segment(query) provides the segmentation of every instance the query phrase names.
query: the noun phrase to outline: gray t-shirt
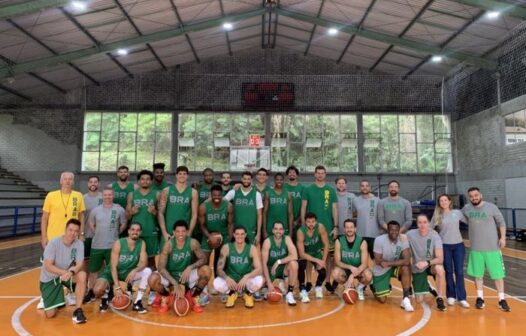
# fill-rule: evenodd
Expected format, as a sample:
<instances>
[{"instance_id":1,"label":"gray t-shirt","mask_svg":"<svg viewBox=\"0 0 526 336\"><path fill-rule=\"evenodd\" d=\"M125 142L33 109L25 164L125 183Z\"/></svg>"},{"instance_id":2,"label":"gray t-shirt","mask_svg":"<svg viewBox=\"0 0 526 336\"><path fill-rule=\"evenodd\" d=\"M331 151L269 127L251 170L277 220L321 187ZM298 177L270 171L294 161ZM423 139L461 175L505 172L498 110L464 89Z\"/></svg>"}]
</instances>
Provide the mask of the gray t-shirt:
<instances>
[{"instance_id":1,"label":"gray t-shirt","mask_svg":"<svg viewBox=\"0 0 526 336\"><path fill-rule=\"evenodd\" d=\"M398 199L394 200L389 197L387 197L379 201L378 210L378 220L380 224L386 224L392 220L396 221L400 224L401 228L405 228L407 230L411 227L412 223L412 210L410 202L402 197L398 197Z\"/></svg>"},{"instance_id":2,"label":"gray t-shirt","mask_svg":"<svg viewBox=\"0 0 526 336\"><path fill-rule=\"evenodd\" d=\"M92 210L96 207L102 204L102 193L98 192L96 196L91 196L87 193L83 195L85 207L86 208L85 215L85 224L88 222L89 215L91 211ZM94 234L92 230L89 227L89 225L85 225L85 236L87 238L92 238Z\"/></svg>"},{"instance_id":3,"label":"gray t-shirt","mask_svg":"<svg viewBox=\"0 0 526 336\"><path fill-rule=\"evenodd\" d=\"M392 242L387 234L383 234L375 239L374 244L373 252L377 253L382 255L382 259L386 261L395 261L400 259L402 254L403 250L409 249L409 243L406 241L401 241L399 236L396 242ZM375 264L373 268L373 273L376 277L384 274L392 268L390 267L384 268L379 265Z\"/></svg>"},{"instance_id":4,"label":"gray t-shirt","mask_svg":"<svg viewBox=\"0 0 526 336\"><path fill-rule=\"evenodd\" d=\"M469 237L472 251L499 251L497 227L501 227L506 226L503 216L499 209L494 204L484 201L482 204L476 207L471 204L467 204L462 210L469 228Z\"/></svg>"},{"instance_id":5,"label":"gray t-shirt","mask_svg":"<svg viewBox=\"0 0 526 336\"><path fill-rule=\"evenodd\" d=\"M357 234L363 237L368 237L375 238L379 236L381 232L377 216L378 215L377 208L380 199L374 196L369 198L362 196L354 198L352 205L353 209L357 214Z\"/></svg>"},{"instance_id":6,"label":"gray t-shirt","mask_svg":"<svg viewBox=\"0 0 526 336\"><path fill-rule=\"evenodd\" d=\"M441 216L441 222L440 226L437 226L435 217L431 218L430 227L437 229L442 240L443 244L458 244L463 242L463 239L461 235L459 226L461 221L464 217L460 210L452 210L447 213L443 213Z\"/></svg>"},{"instance_id":7,"label":"gray t-shirt","mask_svg":"<svg viewBox=\"0 0 526 336\"><path fill-rule=\"evenodd\" d=\"M352 207L353 201L356 197L354 193L346 192L344 195L340 195L337 191L338 203L337 202L338 210L338 229L340 234L344 234L344 226L343 224L346 219L352 219Z\"/></svg>"},{"instance_id":8,"label":"gray t-shirt","mask_svg":"<svg viewBox=\"0 0 526 336\"><path fill-rule=\"evenodd\" d=\"M54 266L64 270L68 269L72 264L73 262L78 263L84 260L84 244L76 238L70 246L66 246L63 241L63 236L59 236L49 241L44 251L43 260L52 260ZM45 283L53 280L59 277L58 275L47 271L44 264L43 264L41 268L40 281Z\"/></svg>"},{"instance_id":9,"label":"gray t-shirt","mask_svg":"<svg viewBox=\"0 0 526 336\"><path fill-rule=\"evenodd\" d=\"M93 223L95 226L95 233L92 242L92 248L97 249L111 249L119 234L119 227L127 222L124 209L119 204L113 204L111 208L107 208L102 205L98 206L91 211L88 223Z\"/></svg>"},{"instance_id":10,"label":"gray t-shirt","mask_svg":"<svg viewBox=\"0 0 526 336\"><path fill-rule=\"evenodd\" d=\"M407 232L407 236L411 248L412 256L412 273L420 273L425 271L427 269L420 270L415 266L417 262L423 261L427 261L435 258L435 249L443 249L442 241L440 237L436 231L430 229L427 235L423 236L419 233L418 229L414 229Z\"/></svg>"}]
</instances>

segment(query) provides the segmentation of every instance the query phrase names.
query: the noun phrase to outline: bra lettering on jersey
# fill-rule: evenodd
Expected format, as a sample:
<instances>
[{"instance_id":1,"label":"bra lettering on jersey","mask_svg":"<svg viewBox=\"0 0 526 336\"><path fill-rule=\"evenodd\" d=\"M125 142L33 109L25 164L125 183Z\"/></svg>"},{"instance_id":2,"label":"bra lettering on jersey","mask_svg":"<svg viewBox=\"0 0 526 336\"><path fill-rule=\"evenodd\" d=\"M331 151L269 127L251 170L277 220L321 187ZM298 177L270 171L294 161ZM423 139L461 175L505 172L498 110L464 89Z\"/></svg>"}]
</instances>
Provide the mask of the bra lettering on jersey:
<instances>
[{"instance_id":1,"label":"bra lettering on jersey","mask_svg":"<svg viewBox=\"0 0 526 336\"><path fill-rule=\"evenodd\" d=\"M119 258L119 263L128 263L133 261L134 259L134 255L120 255Z\"/></svg>"},{"instance_id":2,"label":"bra lettering on jersey","mask_svg":"<svg viewBox=\"0 0 526 336\"><path fill-rule=\"evenodd\" d=\"M342 250L342 259L349 259L360 258L360 253L358 250L356 253L352 251L348 251Z\"/></svg>"},{"instance_id":3,"label":"bra lettering on jersey","mask_svg":"<svg viewBox=\"0 0 526 336\"><path fill-rule=\"evenodd\" d=\"M115 194L114 198L127 198L127 193L125 192L115 192Z\"/></svg>"},{"instance_id":4,"label":"bra lettering on jersey","mask_svg":"<svg viewBox=\"0 0 526 336\"><path fill-rule=\"evenodd\" d=\"M311 239L307 241L307 239L305 239L304 244L304 246L309 246L314 245L319 242L319 238L317 235L316 237L312 237Z\"/></svg>"},{"instance_id":5,"label":"bra lettering on jersey","mask_svg":"<svg viewBox=\"0 0 526 336\"><path fill-rule=\"evenodd\" d=\"M242 206L255 206L254 201L253 199L246 199L236 198L235 201L235 205Z\"/></svg>"},{"instance_id":6,"label":"bra lettering on jersey","mask_svg":"<svg viewBox=\"0 0 526 336\"><path fill-rule=\"evenodd\" d=\"M230 256L229 259L230 264L236 264L240 265L244 264L248 264L249 262L247 257L234 256Z\"/></svg>"},{"instance_id":7,"label":"bra lettering on jersey","mask_svg":"<svg viewBox=\"0 0 526 336\"><path fill-rule=\"evenodd\" d=\"M207 214L207 220L209 221L213 221L226 220L226 214L222 213L211 213Z\"/></svg>"},{"instance_id":8,"label":"bra lettering on jersey","mask_svg":"<svg viewBox=\"0 0 526 336\"><path fill-rule=\"evenodd\" d=\"M287 253L285 249L283 248L281 248L281 249L277 251L273 250L270 250L270 257L273 258L280 258L286 255Z\"/></svg>"},{"instance_id":9,"label":"bra lettering on jersey","mask_svg":"<svg viewBox=\"0 0 526 336\"><path fill-rule=\"evenodd\" d=\"M190 202L189 198L188 197L180 196L171 195L170 197L169 195L169 201L170 203L185 204L189 204Z\"/></svg>"},{"instance_id":10,"label":"bra lettering on jersey","mask_svg":"<svg viewBox=\"0 0 526 336\"><path fill-rule=\"evenodd\" d=\"M271 205L282 204L287 204L287 199L281 198L270 198L269 200Z\"/></svg>"},{"instance_id":11,"label":"bra lettering on jersey","mask_svg":"<svg viewBox=\"0 0 526 336\"><path fill-rule=\"evenodd\" d=\"M180 261L185 259L191 257L191 255L189 251L179 252L174 252L176 251L172 252L172 256L171 257L174 262Z\"/></svg>"},{"instance_id":12,"label":"bra lettering on jersey","mask_svg":"<svg viewBox=\"0 0 526 336\"><path fill-rule=\"evenodd\" d=\"M135 206L147 206L148 204L152 204L153 206L153 201L148 199L136 199L133 201Z\"/></svg>"},{"instance_id":13,"label":"bra lettering on jersey","mask_svg":"<svg viewBox=\"0 0 526 336\"><path fill-rule=\"evenodd\" d=\"M298 198L301 198L301 194L298 190L297 192L292 191L288 193L293 196L291 197L296 199Z\"/></svg>"}]
</instances>

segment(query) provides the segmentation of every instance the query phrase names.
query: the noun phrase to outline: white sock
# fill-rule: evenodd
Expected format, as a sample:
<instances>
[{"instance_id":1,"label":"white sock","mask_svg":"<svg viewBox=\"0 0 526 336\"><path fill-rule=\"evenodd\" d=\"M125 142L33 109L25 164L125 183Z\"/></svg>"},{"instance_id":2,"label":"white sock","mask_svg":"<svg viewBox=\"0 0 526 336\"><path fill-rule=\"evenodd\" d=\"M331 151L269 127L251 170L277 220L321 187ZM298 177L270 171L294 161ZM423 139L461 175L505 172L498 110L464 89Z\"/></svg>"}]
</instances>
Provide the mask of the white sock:
<instances>
[{"instance_id":1,"label":"white sock","mask_svg":"<svg viewBox=\"0 0 526 336\"><path fill-rule=\"evenodd\" d=\"M136 303L141 300L142 300L143 294L144 296L145 289L143 288L139 288L138 292L137 293L136 299L134 303Z\"/></svg>"},{"instance_id":2,"label":"white sock","mask_svg":"<svg viewBox=\"0 0 526 336\"><path fill-rule=\"evenodd\" d=\"M505 299L505 294L502 292L503 293L498 293L499 302L501 300L503 300Z\"/></svg>"},{"instance_id":3,"label":"white sock","mask_svg":"<svg viewBox=\"0 0 526 336\"><path fill-rule=\"evenodd\" d=\"M482 300L484 296L483 295L483 290L477 290L477 297L482 298Z\"/></svg>"},{"instance_id":4,"label":"white sock","mask_svg":"<svg viewBox=\"0 0 526 336\"><path fill-rule=\"evenodd\" d=\"M362 289L366 286L361 283L358 283L357 288Z\"/></svg>"}]
</instances>

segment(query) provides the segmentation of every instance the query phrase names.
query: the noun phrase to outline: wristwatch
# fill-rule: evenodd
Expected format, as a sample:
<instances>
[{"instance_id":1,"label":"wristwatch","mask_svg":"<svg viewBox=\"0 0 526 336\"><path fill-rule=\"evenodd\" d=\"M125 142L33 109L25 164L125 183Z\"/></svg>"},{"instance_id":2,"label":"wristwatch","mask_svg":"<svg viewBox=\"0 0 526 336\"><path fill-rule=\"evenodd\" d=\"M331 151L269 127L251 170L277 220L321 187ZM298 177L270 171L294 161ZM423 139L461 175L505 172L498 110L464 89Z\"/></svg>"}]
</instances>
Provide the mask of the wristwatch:
<instances>
[{"instance_id":1,"label":"wristwatch","mask_svg":"<svg viewBox=\"0 0 526 336\"><path fill-rule=\"evenodd\" d=\"M281 259L278 259L277 261L278 265L281 265L282 263Z\"/></svg>"}]
</instances>

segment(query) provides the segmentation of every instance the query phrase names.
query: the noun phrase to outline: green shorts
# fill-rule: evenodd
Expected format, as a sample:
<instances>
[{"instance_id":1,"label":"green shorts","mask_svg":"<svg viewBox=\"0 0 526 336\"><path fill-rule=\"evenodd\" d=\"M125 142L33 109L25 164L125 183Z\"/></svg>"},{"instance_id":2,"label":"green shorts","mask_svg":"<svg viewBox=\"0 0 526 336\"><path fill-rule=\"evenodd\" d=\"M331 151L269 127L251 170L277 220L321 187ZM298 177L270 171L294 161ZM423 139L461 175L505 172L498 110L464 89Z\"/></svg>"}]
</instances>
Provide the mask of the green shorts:
<instances>
[{"instance_id":1,"label":"green shorts","mask_svg":"<svg viewBox=\"0 0 526 336\"><path fill-rule=\"evenodd\" d=\"M41 294L44 304L44 310L49 310L57 308L65 305L64 292L63 288L66 287L72 292L74 291L74 286L73 282L69 281L65 282L60 280L60 278L46 282L40 282L40 288Z\"/></svg>"},{"instance_id":2,"label":"green shorts","mask_svg":"<svg viewBox=\"0 0 526 336\"><path fill-rule=\"evenodd\" d=\"M113 280L111 272L111 268L108 266L104 268L104 270L100 276L99 279L102 279L108 282L110 287L113 286ZM121 276L121 274L118 274L118 280L121 281L125 281L126 277L128 276L129 272L124 275L126 276Z\"/></svg>"},{"instance_id":3,"label":"green shorts","mask_svg":"<svg viewBox=\"0 0 526 336\"><path fill-rule=\"evenodd\" d=\"M146 245L146 252L149 258L154 256L159 255L159 238L156 234L155 236L144 236L140 237L144 242Z\"/></svg>"},{"instance_id":4,"label":"green shorts","mask_svg":"<svg viewBox=\"0 0 526 336\"><path fill-rule=\"evenodd\" d=\"M276 279L283 279L285 278L284 269L285 271L285 266L284 264L277 266L276 272L274 275L270 274L270 273L272 266L273 265L268 266L269 272L270 277L273 282Z\"/></svg>"},{"instance_id":5,"label":"green shorts","mask_svg":"<svg viewBox=\"0 0 526 336\"><path fill-rule=\"evenodd\" d=\"M375 238L373 237L363 237L367 244L368 254L369 252L369 257L374 260L374 253L373 248L374 250L374 244Z\"/></svg>"},{"instance_id":6,"label":"green shorts","mask_svg":"<svg viewBox=\"0 0 526 336\"><path fill-rule=\"evenodd\" d=\"M103 266L103 262L106 266L110 265L111 257L111 249L94 249L96 248L92 249L91 250L89 266L89 272L91 273L95 273L100 271Z\"/></svg>"},{"instance_id":7,"label":"green shorts","mask_svg":"<svg viewBox=\"0 0 526 336\"><path fill-rule=\"evenodd\" d=\"M381 275L377 276L373 276L374 292L374 296L380 297L389 295L391 291L390 281L391 277L399 279L399 267L391 267L387 272Z\"/></svg>"},{"instance_id":8,"label":"green shorts","mask_svg":"<svg viewBox=\"0 0 526 336\"><path fill-rule=\"evenodd\" d=\"M85 260L89 260L91 252L92 238L85 238L84 243L84 258Z\"/></svg>"},{"instance_id":9,"label":"green shorts","mask_svg":"<svg viewBox=\"0 0 526 336\"><path fill-rule=\"evenodd\" d=\"M486 269L487 269L491 279L496 280L503 279L505 276L505 268L503 260L501 251L475 251L471 250L469 254L467 269L467 274L476 278L483 278Z\"/></svg>"},{"instance_id":10,"label":"green shorts","mask_svg":"<svg viewBox=\"0 0 526 336\"><path fill-rule=\"evenodd\" d=\"M434 276L431 272L431 267L426 268L423 272L417 273L413 273L412 276L412 283L415 295L424 295L429 293L429 289L428 276Z\"/></svg>"}]
</instances>

